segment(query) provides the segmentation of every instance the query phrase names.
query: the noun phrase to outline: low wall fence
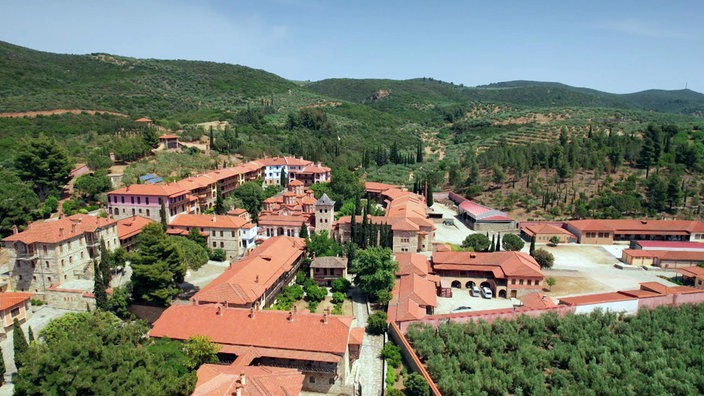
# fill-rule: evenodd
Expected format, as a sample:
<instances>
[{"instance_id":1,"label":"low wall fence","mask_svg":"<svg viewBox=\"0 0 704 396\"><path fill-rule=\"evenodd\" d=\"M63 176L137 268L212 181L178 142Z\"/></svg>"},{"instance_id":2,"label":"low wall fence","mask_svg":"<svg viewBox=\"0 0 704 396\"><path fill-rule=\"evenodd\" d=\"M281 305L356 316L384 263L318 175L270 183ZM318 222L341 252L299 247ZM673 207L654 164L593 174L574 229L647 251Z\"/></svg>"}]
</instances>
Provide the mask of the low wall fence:
<instances>
[{"instance_id":1,"label":"low wall fence","mask_svg":"<svg viewBox=\"0 0 704 396\"><path fill-rule=\"evenodd\" d=\"M403 333L396 323L392 322L388 328L388 332L391 338L401 350L401 354L411 370L419 373L424 377L428 384L430 389L430 394L434 396L441 396L439 389L420 360Z\"/></svg>"}]
</instances>

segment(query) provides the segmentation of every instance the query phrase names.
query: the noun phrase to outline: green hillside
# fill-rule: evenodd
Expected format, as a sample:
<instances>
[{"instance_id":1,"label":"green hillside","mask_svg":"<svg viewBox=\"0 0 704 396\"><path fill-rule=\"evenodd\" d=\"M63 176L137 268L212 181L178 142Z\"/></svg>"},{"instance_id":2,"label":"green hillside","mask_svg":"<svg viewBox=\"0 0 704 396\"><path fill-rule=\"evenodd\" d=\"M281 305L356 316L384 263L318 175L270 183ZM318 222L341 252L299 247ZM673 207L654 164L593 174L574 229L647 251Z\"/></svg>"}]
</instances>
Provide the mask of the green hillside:
<instances>
[{"instance_id":1,"label":"green hillside","mask_svg":"<svg viewBox=\"0 0 704 396\"><path fill-rule=\"evenodd\" d=\"M42 52L0 42L0 81L4 81L0 89L0 107L5 111L23 111L68 108L109 110L137 116L146 115L153 118L167 117L179 114L218 109L240 104L251 98L283 92L296 87L294 83L267 72L237 65L194 61L139 59L103 54L79 55L65 55Z\"/></svg>"},{"instance_id":2,"label":"green hillside","mask_svg":"<svg viewBox=\"0 0 704 396\"><path fill-rule=\"evenodd\" d=\"M374 101L373 95L381 90L391 91L388 100L404 102L413 97L418 97L437 102L457 101L466 100L541 107L594 107L649 110L673 113L699 115L704 114L704 95L690 90L667 91L663 90L652 90L629 94L614 94L586 88L578 88L559 83L527 81L515 81L495 83L476 87L466 87L431 79L424 78L400 81L365 79L361 80L343 79L332 79L309 83L308 88L321 94L345 100L364 103Z\"/></svg>"}]
</instances>

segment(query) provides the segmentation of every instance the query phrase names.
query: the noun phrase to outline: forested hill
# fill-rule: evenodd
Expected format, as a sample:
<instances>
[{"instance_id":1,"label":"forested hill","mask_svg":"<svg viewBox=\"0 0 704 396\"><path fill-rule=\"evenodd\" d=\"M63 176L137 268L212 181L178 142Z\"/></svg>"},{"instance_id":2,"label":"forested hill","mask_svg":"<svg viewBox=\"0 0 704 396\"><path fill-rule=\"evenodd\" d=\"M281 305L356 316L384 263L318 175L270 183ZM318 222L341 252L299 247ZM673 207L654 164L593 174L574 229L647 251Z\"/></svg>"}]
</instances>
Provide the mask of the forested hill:
<instances>
[{"instance_id":1,"label":"forested hill","mask_svg":"<svg viewBox=\"0 0 704 396\"><path fill-rule=\"evenodd\" d=\"M439 102L451 102L459 100L470 100L518 105L546 107L593 107L648 110L673 113L696 115L704 115L704 94L688 90L667 91L663 90L651 90L628 94L614 94L586 88L580 88L558 83L529 81L516 81L496 83L475 87L466 87L429 78L406 80L344 79L328 79L309 84L308 88L315 92L348 101L367 103L387 98L403 102L414 97Z\"/></svg>"},{"instance_id":2,"label":"forested hill","mask_svg":"<svg viewBox=\"0 0 704 396\"><path fill-rule=\"evenodd\" d=\"M0 105L3 111L22 111L70 108L110 110L137 116L147 114L152 117L162 117L217 108L221 109L243 104L245 100L286 91L297 87L294 83L270 73L243 66L210 62L173 60L138 59L99 53L87 55L65 55L36 51L0 41Z\"/></svg>"}]
</instances>

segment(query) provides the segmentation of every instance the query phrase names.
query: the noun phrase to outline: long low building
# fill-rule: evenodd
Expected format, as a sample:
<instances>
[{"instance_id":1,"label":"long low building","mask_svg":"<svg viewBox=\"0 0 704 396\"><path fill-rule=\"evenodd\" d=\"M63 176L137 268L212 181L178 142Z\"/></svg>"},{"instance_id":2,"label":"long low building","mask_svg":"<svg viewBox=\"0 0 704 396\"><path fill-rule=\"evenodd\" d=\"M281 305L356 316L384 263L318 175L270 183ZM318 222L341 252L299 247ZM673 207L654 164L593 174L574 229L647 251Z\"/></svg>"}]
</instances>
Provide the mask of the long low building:
<instances>
[{"instance_id":1,"label":"long low building","mask_svg":"<svg viewBox=\"0 0 704 396\"><path fill-rule=\"evenodd\" d=\"M657 266L663 268L680 268L693 266L704 261L704 251L657 250L629 249L623 249L621 260L627 264L641 266Z\"/></svg>"},{"instance_id":2,"label":"long low building","mask_svg":"<svg viewBox=\"0 0 704 396\"><path fill-rule=\"evenodd\" d=\"M495 296L503 298L519 298L524 295L541 291L544 277L539 265L534 258L525 253L512 251L503 251L490 253L468 252L435 252L432 256L432 267L435 274L450 282L452 288L463 289L471 289L476 286L490 288Z\"/></svg>"},{"instance_id":3,"label":"long low building","mask_svg":"<svg viewBox=\"0 0 704 396\"><path fill-rule=\"evenodd\" d=\"M173 235L188 235L191 229L195 229L206 237L208 248L213 249L221 249L225 251L227 259L231 260L240 257L255 247L255 239L257 235L257 226L246 217L225 215L185 214L180 214L171 221L168 226L167 233Z\"/></svg>"},{"instance_id":4,"label":"long low building","mask_svg":"<svg viewBox=\"0 0 704 396\"><path fill-rule=\"evenodd\" d=\"M577 237L577 242L583 244L612 244L616 242L624 242L640 240L681 241L704 242L704 223L698 221L676 220L576 220L566 222L565 228Z\"/></svg>"},{"instance_id":5,"label":"long low building","mask_svg":"<svg viewBox=\"0 0 704 396\"><path fill-rule=\"evenodd\" d=\"M349 352L353 317L324 314L317 314L269 310L259 311L253 309L224 308L219 304L200 305L174 305L168 308L155 323L149 335L158 338L164 337L184 341L195 335L206 336L221 347L219 354L223 360L251 366L266 366L296 369L304 375L303 390L316 392L338 394L351 394L351 389L346 384L351 364Z\"/></svg>"},{"instance_id":6,"label":"long low building","mask_svg":"<svg viewBox=\"0 0 704 396\"><path fill-rule=\"evenodd\" d=\"M191 299L197 304L204 304L219 303L228 307L251 308L265 308L272 304L283 287L292 282L305 256L305 242L302 238L286 237L273 237L266 240L242 260L231 263L230 268L194 295Z\"/></svg>"}]
</instances>

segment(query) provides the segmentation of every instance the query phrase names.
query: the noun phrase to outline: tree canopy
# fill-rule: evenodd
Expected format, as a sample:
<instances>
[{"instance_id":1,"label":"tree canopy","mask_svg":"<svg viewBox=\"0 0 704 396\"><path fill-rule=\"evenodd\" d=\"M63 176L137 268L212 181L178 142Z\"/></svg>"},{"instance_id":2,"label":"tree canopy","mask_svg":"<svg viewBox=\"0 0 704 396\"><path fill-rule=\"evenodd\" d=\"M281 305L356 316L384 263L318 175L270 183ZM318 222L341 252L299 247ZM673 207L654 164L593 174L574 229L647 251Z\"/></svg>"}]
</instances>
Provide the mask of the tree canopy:
<instances>
[{"instance_id":1,"label":"tree canopy","mask_svg":"<svg viewBox=\"0 0 704 396\"><path fill-rule=\"evenodd\" d=\"M394 285L395 277L395 273L398 269L398 263L393 259L390 248L373 247L365 250L357 250L353 265L353 272L355 272L354 282L363 292L367 294L372 301L380 301L384 303L388 302L389 294Z\"/></svg>"},{"instance_id":2,"label":"tree canopy","mask_svg":"<svg viewBox=\"0 0 704 396\"><path fill-rule=\"evenodd\" d=\"M523 240L517 235L513 234L504 234L501 241L501 246L503 250L510 251L519 251L523 248L525 244Z\"/></svg>"},{"instance_id":3,"label":"tree canopy","mask_svg":"<svg viewBox=\"0 0 704 396\"><path fill-rule=\"evenodd\" d=\"M31 345L26 353L26 361L31 363L21 368L15 381L15 395L73 395L80 394L115 395L190 395L194 388L196 378L188 359L181 351L180 343L168 340L155 341L144 337L148 330L147 326L140 322L124 323L112 314L102 311L71 313L50 322L39 335L39 339Z\"/></svg>"},{"instance_id":4,"label":"tree canopy","mask_svg":"<svg viewBox=\"0 0 704 396\"><path fill-rule=\"evenodd\" d=\"M633 395L704 394L704 368L701 351L704 347L704 305L683 305L677 308L661 307L654 310L641 310L637 316L624 315L596 311L587 315L568 315L564 317L551 313L536 317L520 316L510 321L456 323L443 321L437 329L424 325L412 325L407 333L407 337L430 373L443 395L505 394L542 395Z\"/></svg>"},{"instance_id":5,"label":"tree canopy","mask_svg":"<svg viewBox=\"0 0 704 396\"><path fill-rule=\"evenodd\" d=\"M13 225L20 227L33 220L33 213L39 205L39 199L31 187L30 183L22 181L13 170L0 167L0 236L4 237L11 234Z\"/></svg>"},{"instance_id":6,"label":"tree canopy","mask_svg":"<svg viewBox=\"0 0 704 396\"><path fill-rule=\"evenodd\" d=\"M472 248L474 251L479 252L487 251L491 243L489 239L486 235L479 233L475 233L467 236L463 242L461 246L464 248Z\"/></svg>"},{"instance_id":7,"label":"tree canopy","mask_svg":"<svg viewBox=\"0 0 704 396\"><path fill-rule=\"evenodd\" d=\"M554 256L548 251L544 249L540 248L534 251L532 255L541 268L552 268L554 261Z\"/></svg>"},{"instance_id":8,"label":"tree canopy","mask_svg":"<svg viewBox=\"0 0 704 396\"><path fill-rule=\"evenodd\" d=\"M264 191L260 182L253 182L247 182L238 187L234 192L234 196L240 200L244 208L254 220L258 219L258 215L262 208L262 203L264 199Z\"/></svg>"},{"instance_id":9,"label":"tree canopy","mask_svg":"<svg viewBox=\"0 0 704 396\"><path fill-rule=\"evenodd\" d=\"M51 192L58 192L70 179L70 173L73 167L68 153L62 145L58 144L56 140L41 135L36 138L23 140L17 148L14 165L20 178L25 181L32 183L34 191L42 199L46 198Z\"/></svg>"}]
</instances>

